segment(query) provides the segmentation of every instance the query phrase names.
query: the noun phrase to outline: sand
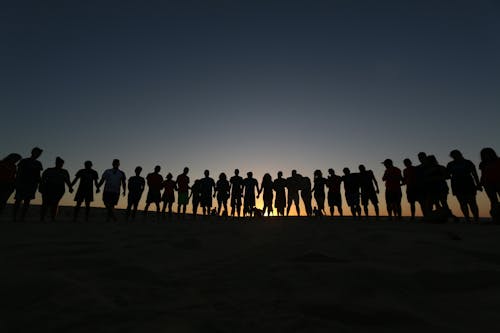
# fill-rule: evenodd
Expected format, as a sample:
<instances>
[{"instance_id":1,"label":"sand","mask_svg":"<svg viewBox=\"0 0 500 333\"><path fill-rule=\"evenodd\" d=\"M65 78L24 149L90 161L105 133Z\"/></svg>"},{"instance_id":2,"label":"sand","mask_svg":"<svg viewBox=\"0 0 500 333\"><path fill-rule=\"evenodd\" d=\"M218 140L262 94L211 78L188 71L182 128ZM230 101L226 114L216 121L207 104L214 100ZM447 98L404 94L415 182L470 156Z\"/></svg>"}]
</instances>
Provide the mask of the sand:
<instances>
[{"instance_id":1,"label":"sand","mask_svg":"<svg viewBox=\"0 0 500 333\"><path fill-rule=\"evenodd\" d=\"M139 218L133 223L105 223L102 211L95 210L93 223L70 223L71 211L63 210L60 222L42 224L35 222L11 223L2 215L0 226L0 305L0 332L310 332L469 332L473 331L494 332L500 330L500 227L493 225L450 224L439 225L420 223L376 221L353 221L349 219L265 218L253 220L191 220L156 223L153 217Z\"/></svg>"}]
</instances>

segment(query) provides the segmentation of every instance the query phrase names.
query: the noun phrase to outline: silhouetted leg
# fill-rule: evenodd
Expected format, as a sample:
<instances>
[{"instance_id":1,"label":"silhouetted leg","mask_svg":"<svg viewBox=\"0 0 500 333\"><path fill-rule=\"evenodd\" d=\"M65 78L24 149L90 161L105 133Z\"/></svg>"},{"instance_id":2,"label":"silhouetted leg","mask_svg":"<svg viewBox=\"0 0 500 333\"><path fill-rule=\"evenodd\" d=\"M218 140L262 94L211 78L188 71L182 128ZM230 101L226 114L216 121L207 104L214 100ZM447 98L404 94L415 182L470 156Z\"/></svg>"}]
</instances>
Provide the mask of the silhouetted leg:
<instances>
[{"instance_id":1,"label":"silhouetted leg","mask_svg":"<svg viewBox=\"0 0 500 333\"><path fill-rule=\"evenodd\" d=\"M85 204L85 221L88 222L90 213L90 201L86 201Z\"/></svg>"},{"instance_id":2,"label":"silhouetted leg","mask_svg":"<svg viewBox=\"0 0 500 333\"><path fill-rule=\"evenodd\" d=\"M415 215L416 207L415 202L409 202L410 206L411 216L411 220L414 220L415 219Z\"/></svg>"},{"instance_id":3,"label":"silhouetted leg","mask_svg":"<svg viewBox=\"0 0 500 333\"><path fill-rule=\"evenodd\" d=\"M340 216L343 216L343 210L341 206L338 206L338 208Z\"/></svg>"},{"instance_id":4,"label":"silhouetted leg","mask_svg":"<svg viewBox=\"0 0 500 333\"><path fill-rule=\"evenodd\" d=\"M40 221L43 222L44 222L46 214L48 208L48 204L46 202L42 202L42 204L40 212Z\"/></svg>"},{"instance_id":5,"label":"silhouetted leg","mask_svg":"<svg viewBox=\"0 0 500 333\"><path fill-rule=\"evenodd\" d=\"M479 220L479 211L475 195L470 201L469 204L473 217L475 222L478 222Z\"/></svg>"},{"instance_id":6,"label":"silhouetted leg","mask_svg":"<svg viewBox=\"0 0 500 333\"><path fill-rule=\"evenodd\" d=\"M364 212L366 217L368 217L368 205L364 205L363 208Z\"/></svg>"},{"instance_id":7,"label":"silhouetted leg","mask_svg":"<svg viewBox=\"0 0 500 333\"><path fill-rule=\"evenodd\" d=\"M24 200L24 201L21 213L21 221L24 221L28 210L30 206L30 199L29 199Z\"/></svg>"},{"instance_id":8,"label":"silhouetted leg","mask_svg":"<svg viewBox=\"0 0 500 333\"><path fill-rule=\"evenodd\" d=\"M168 205L168 216L171 220L173 214L172 210L173 202L169 202Z\"/></svg>"},{"instance_id":9,"label":"silhouetted leg","mask_svg":"<svg viewBox=\"0 0 500 333\"><path fill-rule=\"evenodd\" d=\"M51 204L51 220L54 222L56 218L58 210L58 202L54 202L52 203Z\"/></svg>"},{"instance_id":10,"label":"silhouetted leg","mask_svg":"<svg viewBox=\"0 0 500 333\"><path fill-rule=\"evenodd\" d=\"M376 217L377 220L379 217L379 208L378 204L374 204L374 208Z\"/></svg>"},{"instance_id":11,"label":"silhouetted leg","mask_svg":"<svg viewBox=\"0 0 500 333\"><path fill-rule=\"evenodd\" d=\"M73 222L76 222L77 220L79 211L82 204L82 201L77 201L75 207L74 206Z\"/></svg>"},{"instance_id":12,"label":"silhouetted leg","mask_svg":"<svg viewBox=\"0 0 500 333\"><path fill-rule=\"evenodd\" d=\"M470 218L469 211L468 203L466 199L461 198L461 199L457 200L459 201L460 208L464 216L466 221L469 222L470 222Z\"/></svg>"},{"instance_id":13,"label":"silhouetted leg","mask_svg":"<svg viewBox=\"0 0 500 333\"><path fill-rule=\"evenodd\" d=\"M13 221L16 221L17 220L17 216L21 202L21 200L17 200L17 198L14 203L13 210Z\"/></svg>"}]
</instances>

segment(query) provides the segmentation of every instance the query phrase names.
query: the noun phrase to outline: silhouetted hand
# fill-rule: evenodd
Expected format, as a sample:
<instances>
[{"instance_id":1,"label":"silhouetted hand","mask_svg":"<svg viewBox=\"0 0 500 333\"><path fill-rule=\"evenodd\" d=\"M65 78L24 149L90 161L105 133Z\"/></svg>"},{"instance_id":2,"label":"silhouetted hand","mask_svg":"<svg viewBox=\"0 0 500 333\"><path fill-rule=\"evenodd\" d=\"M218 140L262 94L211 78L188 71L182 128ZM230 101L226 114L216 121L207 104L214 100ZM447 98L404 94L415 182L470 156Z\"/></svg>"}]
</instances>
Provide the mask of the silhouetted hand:
<instances>
[{"instance_id":1,"label":"silhouetted hand","mask_svg":"<svg viewBox=\"0 0 500 333\"><path fill-rule=\"evenodd\" d=\"M100 193L100 188L96 188L96 193Z\"/></svg>"},{"instance_id":2,"label":"silhouetted hand","mask_svg":"<svg viewBox=\"0 0 500 333\"><path fill-rule=\"evenodd\" d=\"M257 196L257 199L259 199L260 195L259 193Z\"/></svg>"},{"instance_id":3,"label":"silhouetted hand","mask_svg":"<svg viewBox=\"0 0 500 333\"><path fill-rule=\"evenodd\" d=\"M125 196L126 196L126 191L123 191L122 195Z\"/></svg>"},{"instance_id":4,"label":"silhouetted hand","mask_svg":"<svg viewBox=\"0 0 500 333\"><path fill-rule=\"evenodd\" d=\"M213 198L217 197L216 196L215 192L213 195Z\"/></svg>"},{"instance_id":5,"label":"silhouetted hand","mask_svg":"<svg viewBox=\"0 0 500 333\"><path fill-rule=\"evenodd\" d=\"M69 193L73 193L74 192L73 188L70 188L69 191Z\"/></svg>"},{"instance_id":6,"label":"silhouetted hand","mask_svg":"<svg viewBox=\"0 0 500 333\"><path fill-rule=\"evenodd\" d=\"M378 194L380 193L378 188L376 191L377 195Z\"/></svg>"},{"instance_id":7,"label":"silhouetted hand","mask_svg":"<svg viewBox=\"0 0 500 333\"><path fill-rule=\"evenodd\" d=\"M478 191L482 192L483 191L483 187L480 185L478 185L477 188Z\"/></svg>"}]
</instances>

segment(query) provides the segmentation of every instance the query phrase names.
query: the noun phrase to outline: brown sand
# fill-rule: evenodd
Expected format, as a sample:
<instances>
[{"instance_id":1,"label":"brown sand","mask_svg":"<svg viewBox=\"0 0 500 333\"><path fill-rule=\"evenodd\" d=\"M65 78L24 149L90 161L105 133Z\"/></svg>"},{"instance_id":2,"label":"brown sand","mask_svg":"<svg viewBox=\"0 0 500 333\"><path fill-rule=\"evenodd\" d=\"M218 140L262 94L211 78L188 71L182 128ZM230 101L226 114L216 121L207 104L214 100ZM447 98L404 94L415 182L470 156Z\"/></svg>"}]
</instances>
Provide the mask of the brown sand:
<instances>
[{"instance_id":1,"label":"brown sand","mask_svg":"<svg viewBox=\"0 0 500 333\"><path fill-rule=\"evenodd\" d=\"M193 220L156 223L153 217L140 218L134 223L103 223L103 211L92 212L97 222L75 224L68 221L71 211L63 209L61 222L53 223L7 223L5 213L0 224L1 271L0 278L0 332L333 332L472 332L494 332L500 330L500 227L489 225L446 224L442 225L400 222L356 222L346 219L269 218L237 221Z\"/></svg>"}]
</instances>

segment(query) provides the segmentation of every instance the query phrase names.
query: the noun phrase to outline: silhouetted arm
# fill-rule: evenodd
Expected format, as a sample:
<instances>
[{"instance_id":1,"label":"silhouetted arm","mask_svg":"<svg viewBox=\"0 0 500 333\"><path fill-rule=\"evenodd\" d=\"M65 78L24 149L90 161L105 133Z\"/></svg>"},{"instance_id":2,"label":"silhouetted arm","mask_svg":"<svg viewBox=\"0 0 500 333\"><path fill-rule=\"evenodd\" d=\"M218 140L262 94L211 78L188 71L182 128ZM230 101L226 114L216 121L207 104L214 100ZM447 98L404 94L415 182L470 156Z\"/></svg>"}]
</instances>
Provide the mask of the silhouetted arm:
<instances>
[{"instance_id":1,"label":"silhouetted arm","mask_svg":"<svg viewBox=\"0 0 500 333\"><path fill-rule=\"evenodd\" d=\"M472 165L471 172L477 188L480 192L483 189L478 176L476 169L476 167L471 163Z\"/></svg>"},{"instance_id":2,"label":"silhouetted arm","mask_svg":"<svg viewBox=\"0 0 500 333\"><path fill-rule=\"evenodd\" d=\"M123 176L121 180L122 185L123 189L123 196L127 195L126 194L126 178L124 173Z\"/></svg>"},{"instance_id":3,"label":"silhouetted arm","mask_svg":"<svg viewBox=\"0 0 500 333\"><path fill-rule=\"evenodd\" d=\"M373 173L374 172L370 172L371 176L371 178L373 182L375 185L376 189L376 193L379 193L379 188L378 183Z\"/></svg>"},{"instance_id":4,"label":"silhouetted arm","mask_svg":"<svg viewBox=\"0 0 500 333\"><path fill-rule=\"evenodd\" d=\"M78 174L76 174L74 180L71 182L71 186L74 186L78 180L80 176L79 172L76 173Z\"/></svg>"}]
</instances>

